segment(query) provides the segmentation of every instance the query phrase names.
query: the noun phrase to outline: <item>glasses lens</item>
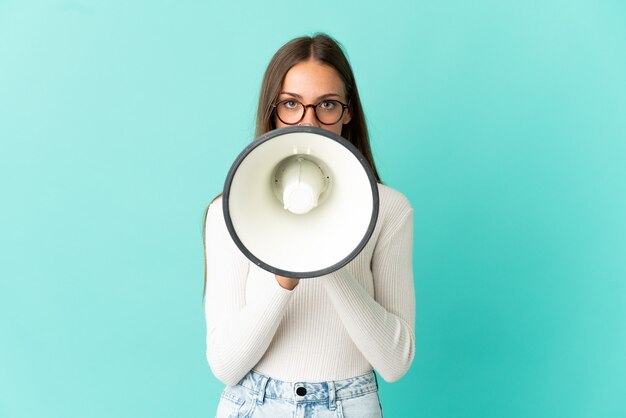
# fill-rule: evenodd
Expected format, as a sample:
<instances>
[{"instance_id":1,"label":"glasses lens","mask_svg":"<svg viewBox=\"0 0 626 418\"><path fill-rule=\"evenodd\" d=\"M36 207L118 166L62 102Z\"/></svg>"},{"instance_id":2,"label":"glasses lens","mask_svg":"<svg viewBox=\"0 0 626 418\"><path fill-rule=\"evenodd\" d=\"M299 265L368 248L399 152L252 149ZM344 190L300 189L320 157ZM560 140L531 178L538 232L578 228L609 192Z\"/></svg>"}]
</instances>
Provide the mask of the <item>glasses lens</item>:
<instances>
[{"instance_id":1,"label":"glasses lens","mask_svg":"<svg viewBox=\"0 0 626 418\"><path fill-rule=\"evenodd\" d=\"M317 105L315 109L316 115L318 119L322 124L331 125L337 123L341 118L343 116L344 110L342 103L335 100L324 100Z\"/></svg>"},{"instance_id":2,"label":"glasses lens","mask_svg":"<svg viewBox=\"0 0 626 418\"><path fill-rule=\"evenodd\" d=\"M296 100L285 100L277 103L276 108L278 118L285 124L294 124L298 123L302 119L304 112L304 106Z\"/></svg>"}]
</instances>

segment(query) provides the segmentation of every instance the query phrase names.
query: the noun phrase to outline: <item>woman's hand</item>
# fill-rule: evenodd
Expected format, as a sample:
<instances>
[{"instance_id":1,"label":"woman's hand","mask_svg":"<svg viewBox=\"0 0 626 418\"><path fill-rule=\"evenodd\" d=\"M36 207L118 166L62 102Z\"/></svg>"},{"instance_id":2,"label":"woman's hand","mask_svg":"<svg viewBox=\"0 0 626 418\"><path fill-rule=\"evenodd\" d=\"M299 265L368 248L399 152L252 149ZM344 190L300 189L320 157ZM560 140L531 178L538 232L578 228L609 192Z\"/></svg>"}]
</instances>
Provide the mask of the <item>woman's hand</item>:
<instances>
[{"instance_id":1,"label":"woman's hand","mask_svg":"<svg viewBox=\"0 0 626 418\"><path fill-rule=\"evenodd\" d=\"M288 278L283 276L275 275L275 277L277 281L281 287L288 290L292 290L298 285L299 281L299 279Z\"/></svg>"}]
</instances>

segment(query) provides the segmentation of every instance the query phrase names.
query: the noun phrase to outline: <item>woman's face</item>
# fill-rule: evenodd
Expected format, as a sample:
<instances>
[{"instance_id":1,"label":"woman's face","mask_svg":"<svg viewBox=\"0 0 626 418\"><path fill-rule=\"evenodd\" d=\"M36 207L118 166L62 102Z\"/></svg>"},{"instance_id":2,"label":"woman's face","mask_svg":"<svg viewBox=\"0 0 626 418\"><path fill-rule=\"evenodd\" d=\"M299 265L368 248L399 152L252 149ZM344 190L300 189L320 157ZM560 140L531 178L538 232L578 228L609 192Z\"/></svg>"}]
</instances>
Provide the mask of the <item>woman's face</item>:
<instances>
[{"instance_id":1,"label":"woman's face","mask_svg":"<svg viewBox=\"0 0 626 418\"><path fill-rule=\"evenodd\" d=\"M313 60L306 60L295 65L286 73L277 102L293 99L305 105L311 104L316 105L322 103L322 106L326 105L325 100L336 100L346 104L347 100L344 84L336 70L332 67ZM310 107L306 109L304 117L299 124L320 127L336 134L340 135L344 124L350 123L351 116L347 108L340 120L332 125L321 124L315 115L314 109ZM289 127L274 115L276 128Z\"/></svg>"}]
</instances>

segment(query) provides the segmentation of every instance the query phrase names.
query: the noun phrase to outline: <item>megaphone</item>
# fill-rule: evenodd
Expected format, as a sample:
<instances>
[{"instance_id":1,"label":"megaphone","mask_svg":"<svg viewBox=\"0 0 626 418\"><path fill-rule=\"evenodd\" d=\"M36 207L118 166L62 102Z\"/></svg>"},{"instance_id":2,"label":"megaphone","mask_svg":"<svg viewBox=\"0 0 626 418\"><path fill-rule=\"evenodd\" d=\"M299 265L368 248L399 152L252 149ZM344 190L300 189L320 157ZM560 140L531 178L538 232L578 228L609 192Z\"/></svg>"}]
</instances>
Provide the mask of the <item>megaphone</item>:
<instances>
[{"instance_id":1,"label":"megaphone","mask_svg":"<svg viewBox=\"0 0 626 418\"><path fill-rule=\"evenodd\" d=\"M228 172L223 191L223 210L227 228L235 244L248 259L265 270L284 277L297 278L319 277L339 269L354 259L367 243L376 225L379 203L377 182L369 163L356 147L344 138L320 128L309 126L293 126L273 130L256 139L239 154Z\"/></svg>"}]
</instances>

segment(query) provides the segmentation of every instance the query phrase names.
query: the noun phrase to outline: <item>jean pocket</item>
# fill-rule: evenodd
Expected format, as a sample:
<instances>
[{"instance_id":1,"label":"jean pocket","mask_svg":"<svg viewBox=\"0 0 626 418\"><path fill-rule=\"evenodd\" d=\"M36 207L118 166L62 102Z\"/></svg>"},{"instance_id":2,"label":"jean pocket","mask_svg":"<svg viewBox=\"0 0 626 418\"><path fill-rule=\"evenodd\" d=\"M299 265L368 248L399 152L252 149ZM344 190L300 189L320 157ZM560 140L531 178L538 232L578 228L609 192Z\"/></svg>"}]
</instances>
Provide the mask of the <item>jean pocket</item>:
<instances>
[{"instance_id":1,"label":"jean pocket","mask_svg":"<svg viewBox=\"0 0 626 418\"><path fill-rule=\"evenodd\" d=\"M228 387L222 393L218 406L216 414L216 418L239 418L241 409L245 401L231 392Z\"/></svg>"},{"instance_id":2,"label":"jean pocket","mask_svg":"<svg viewBox=\"0 0 626 418\"><path fill-rule=\"evenodd\" d=\"M337 416L341 418L382 418L382 409L377 392L372 392L364 395L337 401Z\"/></svg>"}]
</instances>

